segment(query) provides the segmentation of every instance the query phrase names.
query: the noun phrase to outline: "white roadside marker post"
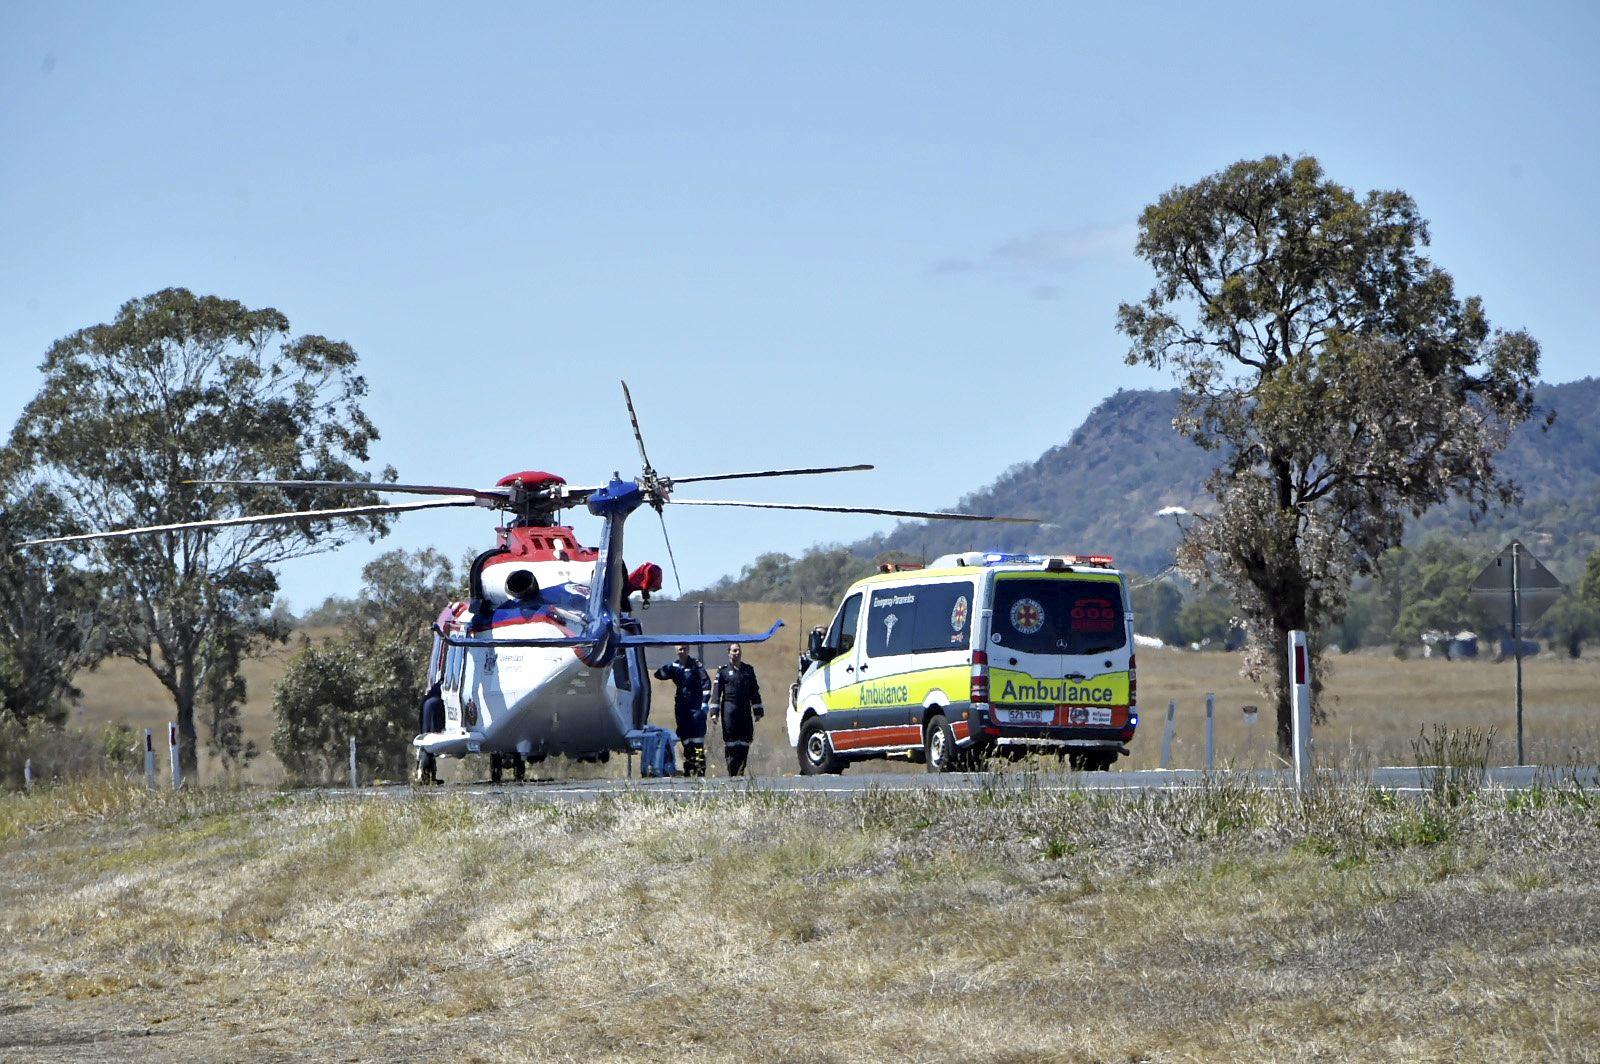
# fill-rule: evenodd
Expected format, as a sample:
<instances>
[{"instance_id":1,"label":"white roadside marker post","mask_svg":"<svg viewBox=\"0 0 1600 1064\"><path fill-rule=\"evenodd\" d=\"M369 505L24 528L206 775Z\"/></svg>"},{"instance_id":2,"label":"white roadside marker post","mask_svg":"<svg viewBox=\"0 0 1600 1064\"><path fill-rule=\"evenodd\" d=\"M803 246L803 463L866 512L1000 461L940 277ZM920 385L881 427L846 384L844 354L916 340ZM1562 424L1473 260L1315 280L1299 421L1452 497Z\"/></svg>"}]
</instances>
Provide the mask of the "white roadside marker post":
<instances>
[{"instance_id":1,"label":"white roadside marker post","mask_svg":"<svg viewBox=\"0 0 1600 1064\"><path fill-rule=\"evenodd\" d=\"M181 766L178 730L175 723L169 721L168 728L170 764L171 770L171 788L176 792L182 785L182 771Z\"/></svg>"},{"instance_id":2,"label":"white roadside marker post","mask_svg":"<svg viewBox=\"0 0 1600 1064\"><path fill-rule=\"evenodd\" d=\"M1258 710L1255 705L1247 705L1242 708L1243 723L1246 727L1247 741L1247 756L1250 764L1253 769L1256 763L1255 746L1255 733L1254 726L1257 722Z\"/></svg>"},{"instance_id":3,"label":"white roadside marker post","mask_svg":"<svg viewBox=\"0 0 1600 1064\"><path fill-rule=\"evenodd\" d=\"M1169 701L1163 737L1160 764L1160 769L1168 769L1170 765L1172 747L1175 730L1175 716L1177 701L1174 699Z\"/></svg>"},{"instance_id":4,"label":"white roadside marker post","mask_svg":"<svg viewBox=\"0 0 1600 1064\"><path fill-rule=\"evenodd\" d=\"M351 736L349 742L349 762L350 786L352 790L357 789L358 785L357 760L357 746L355 737Z\"/></svg>"},{"instance_id":5,"label":"white roadside marker post","mask_svg":"<svg viewBox=\"0 0 1600 1064\"><path fill-rule=\"evenodd\" d=\"M1288 636L1288 677L1290 681L1292 744L1296 790L1303 790L1313 782L1311 715L1311 679L1305 631L1291 631Z\"/></svg>"},{"instance_id":6,"label":"white roadside marker post","mask_svg":"<svg viewBox=\"0 0 1600 1064\"><path fill-rule=\"evenodd\" d=\"M1205 766L1207 773L1214 769L1214 757L1215 747L1214 724L1215 697L1213 693L1208 693L1206 697L1205 726Z\"/></svg>"},{"instance_id":7,"label":"white roadside marker post","mask_svg":"<svg viewBox=\"0 0 1600 1064\"><path fill-rule=\"evenodd\" d=\"M155 759L153 747L153 729L146 729L144 735L144 770L147 788L153 790L157 787Z\"/></svg>"},{"instance_id":8,"label":"white roadside marker post","mask_svg":"<svg viewBox=\"0 0 1600 1064\"><path fill-rule=\"evenodd\" d=\"M24 771L24 776L25 792L31 792L33 784L33 778L31 757L25 760Z\"/></svg>"}]
</instances>

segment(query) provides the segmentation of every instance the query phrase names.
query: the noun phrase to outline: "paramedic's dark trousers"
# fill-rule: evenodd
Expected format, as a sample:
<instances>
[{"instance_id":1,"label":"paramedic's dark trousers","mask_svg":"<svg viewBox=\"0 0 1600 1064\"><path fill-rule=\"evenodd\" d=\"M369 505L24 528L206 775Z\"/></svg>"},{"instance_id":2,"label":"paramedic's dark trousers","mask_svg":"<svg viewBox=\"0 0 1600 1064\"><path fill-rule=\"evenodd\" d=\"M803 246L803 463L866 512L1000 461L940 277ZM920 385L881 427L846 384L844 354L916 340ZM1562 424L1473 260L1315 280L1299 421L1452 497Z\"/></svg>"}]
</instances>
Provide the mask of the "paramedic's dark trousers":
<instances>
[{"instance_id":1,"label":"paramedic's dark trousers","mask_svg":"<svg viewBox=\"0 0 1600 1064\"><path fill-rule=\"evenodd\" d=\"M750 742L746 740L730 740L725 743L725 751L728 776L735 777L743 775L750 750Z\"/></svg>"}]
</instances>

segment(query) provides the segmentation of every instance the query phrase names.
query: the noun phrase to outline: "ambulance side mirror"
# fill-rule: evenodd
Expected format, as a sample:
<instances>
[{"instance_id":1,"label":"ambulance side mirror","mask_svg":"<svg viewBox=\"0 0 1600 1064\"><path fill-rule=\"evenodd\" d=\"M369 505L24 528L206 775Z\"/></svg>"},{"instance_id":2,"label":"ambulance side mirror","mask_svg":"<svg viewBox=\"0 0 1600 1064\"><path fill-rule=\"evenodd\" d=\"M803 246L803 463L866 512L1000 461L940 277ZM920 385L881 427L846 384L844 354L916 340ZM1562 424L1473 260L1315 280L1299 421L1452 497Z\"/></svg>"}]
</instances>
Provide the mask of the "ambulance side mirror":
<instances>
[{"instance_id":1,"label":"ambulance side mirror","mask_svg":"<svg viewBox=\"0 0 1600 1064\"><path fill-rule=\"evenodd\" d=\"M807 652L812 661L825 662L832 659L835 655L834 649L824 645L825 633L821 627L810 630Z\"/></svg>"}]
</instances>

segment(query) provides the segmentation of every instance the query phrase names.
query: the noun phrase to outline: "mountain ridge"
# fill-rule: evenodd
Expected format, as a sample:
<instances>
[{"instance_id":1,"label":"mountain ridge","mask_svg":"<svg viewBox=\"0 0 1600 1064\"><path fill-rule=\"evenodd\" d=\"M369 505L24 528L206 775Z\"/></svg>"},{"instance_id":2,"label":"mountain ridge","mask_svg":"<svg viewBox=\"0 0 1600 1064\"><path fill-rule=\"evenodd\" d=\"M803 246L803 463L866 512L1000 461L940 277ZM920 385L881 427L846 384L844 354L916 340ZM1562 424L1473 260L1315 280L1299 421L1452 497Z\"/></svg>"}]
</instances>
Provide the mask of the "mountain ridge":
<instances>
[{"instance_id":1,"label":"mountain ridge","mask_svg":"<svg viewBox=\"0 0 1600 1064\"><path fill-rule=\"evenodd\" d=\"M1002 525L975 527L961 522L904 521L889 531L841 545L814 546L800 556L764 555L737 577L725 577L707 593L728 593L756 568L767 582L787 564L790 571L825 570L829 585L889 552L925 559L952 551L981 549L1112 554L1123 568L1150 574L1168 567L1180 534L1177 520L1157 514L1164 506L1204 509L1211 499L1203 484L1221 454L1204 450L1172 428L1180 391L1173 389L1119 390L1096 405L1065 441L1046 450L1037 459L1009 467L987 485L963 496L955 508L975 512L1030 514L1048 522L1042 526ZM1600 378L1588 377L1564 383L1535 385L1536 414L1516 429L1496 465L1523 490L1523 503L1505 512L1478 515L1457 499L1408 522L1407 543L1446 533L1486 557L1511 538L1519 538L1566 582L1576 581L1589 554L1600 547Z\"/></svg>"}]
</instances>

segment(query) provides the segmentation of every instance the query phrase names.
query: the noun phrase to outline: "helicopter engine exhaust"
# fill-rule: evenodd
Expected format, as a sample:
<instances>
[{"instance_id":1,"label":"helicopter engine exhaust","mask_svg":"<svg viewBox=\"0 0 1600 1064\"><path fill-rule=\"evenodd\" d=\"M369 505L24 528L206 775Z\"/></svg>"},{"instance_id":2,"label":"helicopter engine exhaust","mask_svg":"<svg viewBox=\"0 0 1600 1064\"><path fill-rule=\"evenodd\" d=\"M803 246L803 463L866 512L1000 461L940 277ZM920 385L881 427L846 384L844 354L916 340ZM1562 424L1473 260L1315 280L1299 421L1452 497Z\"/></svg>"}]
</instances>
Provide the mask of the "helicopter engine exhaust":
<instances>
[{"instance_id":1,"label":"helicopter engine exhaust","mask_svg":"<svg viewBox=\"0 0 1600 1064\"><path fill-rule=\"evenodd\" d=\"M514 599L530 598L537 595L539 591L538 581L530 569L516 569L505 578L505 589L509 596Z\"/></svg>"}]
</instances>

